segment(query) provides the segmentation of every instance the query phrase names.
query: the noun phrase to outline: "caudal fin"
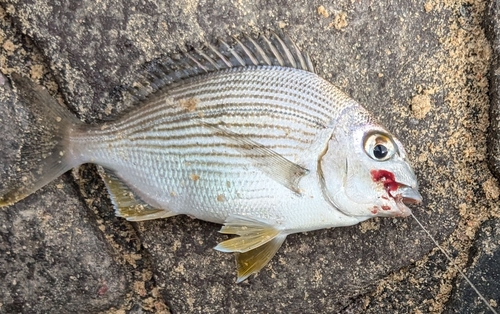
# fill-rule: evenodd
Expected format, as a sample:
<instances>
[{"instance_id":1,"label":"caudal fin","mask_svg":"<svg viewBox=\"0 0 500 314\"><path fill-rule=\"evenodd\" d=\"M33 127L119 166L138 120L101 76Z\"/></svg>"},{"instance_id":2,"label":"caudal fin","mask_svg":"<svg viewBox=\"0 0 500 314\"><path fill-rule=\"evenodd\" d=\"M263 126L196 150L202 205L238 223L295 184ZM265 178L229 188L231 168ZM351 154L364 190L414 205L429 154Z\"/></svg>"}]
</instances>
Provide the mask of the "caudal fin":
<instances>
[{"instance_id":1,"label":"caudal fin","mask_svg":"<svg viewBox=\"0 0 500 314\"><path fill-rule=\"evenodd\" d=\"M76 165L73 161L68 151L68 136L72 130L82 124L77 118L59 104L44 88L17 74L13 74L11 78L17 90L18 101L22 102L31 116L32 121L21 148L19 163L16 168L14 176L1 179L7 186L0 193L0 207L10 205L24 198L47 184Z\"/></svg>"}]
</instances>

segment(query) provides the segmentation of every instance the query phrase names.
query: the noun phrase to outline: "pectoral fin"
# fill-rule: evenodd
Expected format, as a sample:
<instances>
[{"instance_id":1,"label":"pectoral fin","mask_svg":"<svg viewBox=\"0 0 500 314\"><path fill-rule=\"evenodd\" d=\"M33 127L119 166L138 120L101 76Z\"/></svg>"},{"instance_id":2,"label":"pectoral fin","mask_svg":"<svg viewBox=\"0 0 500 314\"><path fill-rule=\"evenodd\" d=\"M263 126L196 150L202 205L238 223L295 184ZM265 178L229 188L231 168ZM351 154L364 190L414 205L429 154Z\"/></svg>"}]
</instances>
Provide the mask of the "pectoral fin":
<instances>
[{"instance_id":1,"label":"pectoral fin","mask_svg":"<svg viewBox=\"0 0 500 314\"><path fill-rule=\"evenodd\" d=\"M277 153L273 150L244 136L230 131L214 124L204 123L205 126L214 130L215 135L224 137L231 140L238 146L234 147L252 160L254 165L260 169L271 178L296 193L301 194L301 192L298 186L300 179L305 175L309 173L309 170L294 163Z\"/></svg>"},{"instance_id":2,"label":"pectoral fin","mask_svg":"<svg viewBox=\"0 0 500 314\"><path fill-rule=\"evenodd\" d=\"M224 241L219 244L214 248L223 252L233 252L237 253L236 258L238 273L238 283L244 280L250 275L259 271L269 262L281 245L286 237L281 231L262 221L244 216L234 215L228 218L225 224L219 232L226 234L234 234L239 235L239 237Z\"/></svg>"},{"instance_id":3,"label":"pectoral fin","mask_svg":"<svg viewBox=\"0 0 500 314\"><path fill-rule=\"evenodd\" d=\"M122 181L112 172L101 167L99 167L99 172L108 190L110 197L115 208L115 212L116 216L125 218L130 221L141 221L168 217L176 215L176 213L167 210L155 208L143 201Z\"/></svg>"}]
</instances>

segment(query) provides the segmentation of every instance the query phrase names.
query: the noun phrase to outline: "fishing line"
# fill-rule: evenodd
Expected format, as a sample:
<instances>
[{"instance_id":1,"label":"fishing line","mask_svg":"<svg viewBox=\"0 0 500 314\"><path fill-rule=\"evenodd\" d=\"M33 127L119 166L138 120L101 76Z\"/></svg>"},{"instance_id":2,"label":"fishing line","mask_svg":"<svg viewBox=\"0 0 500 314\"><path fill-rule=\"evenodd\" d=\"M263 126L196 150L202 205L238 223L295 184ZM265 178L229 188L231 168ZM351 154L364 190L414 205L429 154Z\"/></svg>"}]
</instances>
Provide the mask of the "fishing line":
<instances>
[{"instance_id":1,"label":"fishing line","mask_svg":"<svg viewBox=\"0 0 500 314\"><path fill-rule=\"evenodd\" d=\"M411 215L419 225L425 232L434 243L441 251L451 263L458 271L461 275L468 283L473 289L482 301L494 314L498 314L498 313L490 304L485 298L479 291L476 287L469 279L465 274L452 259L445 249L441 246L439 244L426 228L423 225L414 215L412 212Z\"/></svg>"}]
</instances>

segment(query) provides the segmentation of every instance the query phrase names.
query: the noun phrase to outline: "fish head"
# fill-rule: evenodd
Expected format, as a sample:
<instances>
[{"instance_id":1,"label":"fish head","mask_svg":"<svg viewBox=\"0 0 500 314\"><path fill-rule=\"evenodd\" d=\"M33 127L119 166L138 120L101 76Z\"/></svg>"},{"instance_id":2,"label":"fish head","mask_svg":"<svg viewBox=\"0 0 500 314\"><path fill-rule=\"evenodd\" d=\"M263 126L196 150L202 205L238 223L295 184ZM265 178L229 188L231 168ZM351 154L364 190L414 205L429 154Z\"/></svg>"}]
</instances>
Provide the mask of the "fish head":
<instances>
[{"instance_id":1,"label":"fish head","mask_svg":"<svg viewBox=\"0 0 500 314\"><path fill-rule=\"evenodd\" d=\"M402 143L382 127L376 124L369 123L362 125L346 127L343 131L335 133L330 139L325 152L319 163L320 176L323 181L323 193L336 208L347 215L356 217L361 221L375 216L390 217L405 217L411 214L411 211L405 204L422 202L422 197L418 190L418 183L414 172L408 160Z\"/></svg>"}]
</instances>

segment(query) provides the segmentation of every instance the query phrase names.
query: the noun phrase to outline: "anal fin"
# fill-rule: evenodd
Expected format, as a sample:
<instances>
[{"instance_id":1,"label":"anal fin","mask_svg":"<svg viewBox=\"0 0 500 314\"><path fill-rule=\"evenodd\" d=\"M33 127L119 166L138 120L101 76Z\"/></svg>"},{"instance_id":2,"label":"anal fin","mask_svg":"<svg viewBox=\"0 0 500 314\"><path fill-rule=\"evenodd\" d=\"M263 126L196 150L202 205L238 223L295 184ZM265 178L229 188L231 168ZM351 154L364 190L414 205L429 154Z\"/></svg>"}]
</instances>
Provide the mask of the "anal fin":
<instances>
[{"instance_id":1,"label":"anal fin","mask_svg":"<svg viewBox=\"0 0 500 314\"><path fill-rule=\"evenodd\" d=\"M274 238L270 241L257 248L247 252L243 253L236 253L237 275L238 273L237 284L243 281L251 275L259 271L268 264L268 263L276 253L279 248L280 248L286 237L286 235L280 234Z\"/></svg>"},{"instance_id":2,"label":"anal fin","mask_svg":"<svg viewBox=\"0 0 500 314\"><path fill-rule=\"evenodd\" d=\"M220 232L226 234L235 234L240 236L238 237L224 241L218 244L214 249L224 252L235 252L238 272L238 283L244 280L250 275L259 271L270 261L286 238L286 234L272 226L262 221L248 217L239 215L231 215L226 221Z\"/></svg>"},{"instance_id":3,"label":"anal fin","mask_svg":"<svg viewBox=\"0 0 500 314\"><path fill-rule=\"evenodd\" d=\"M116 216L125 218L130 221L140 221L170 217L176 215L176 213L163 209L159 209L152 206L145 202L138 196L122 181L112 172L101 167L98 167L99 172L108 190L110 197L115 208L115 212Z\"/></svg>"}]
</instances>

